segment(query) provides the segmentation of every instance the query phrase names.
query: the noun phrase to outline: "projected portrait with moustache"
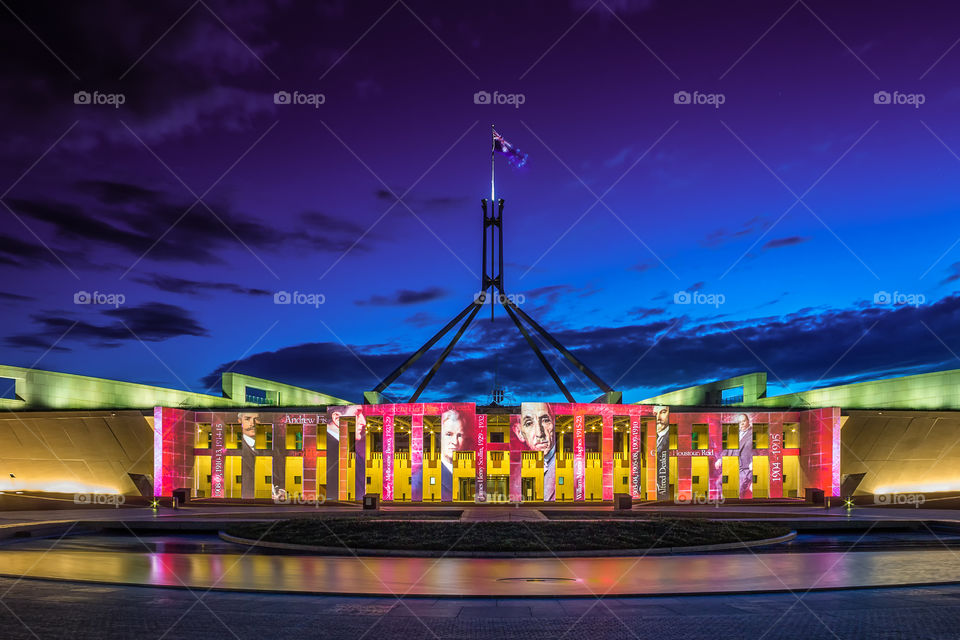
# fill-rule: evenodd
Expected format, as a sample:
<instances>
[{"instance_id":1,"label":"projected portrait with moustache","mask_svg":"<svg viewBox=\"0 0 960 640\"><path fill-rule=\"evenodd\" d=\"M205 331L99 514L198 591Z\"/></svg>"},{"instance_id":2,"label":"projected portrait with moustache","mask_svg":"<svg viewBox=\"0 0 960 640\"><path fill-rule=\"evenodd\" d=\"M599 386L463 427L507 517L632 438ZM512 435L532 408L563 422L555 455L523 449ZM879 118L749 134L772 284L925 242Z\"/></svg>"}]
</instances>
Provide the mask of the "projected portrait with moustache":
<instances>
[{"instance_id":1,"label":"projected portrait with moustache","mask_svg":"<svg viewBox=\"0 0 960 640\"><path fill-rule=\"evenodd\" d=\"M538 451L543 453L543 465L544 501L554 501L556 497L556 479L555 456L556 448L555 417L548 403L522 403L520 420L514 428L514 436L522 441L525 449L531 451Z\"/></svg>"}]
</instances>

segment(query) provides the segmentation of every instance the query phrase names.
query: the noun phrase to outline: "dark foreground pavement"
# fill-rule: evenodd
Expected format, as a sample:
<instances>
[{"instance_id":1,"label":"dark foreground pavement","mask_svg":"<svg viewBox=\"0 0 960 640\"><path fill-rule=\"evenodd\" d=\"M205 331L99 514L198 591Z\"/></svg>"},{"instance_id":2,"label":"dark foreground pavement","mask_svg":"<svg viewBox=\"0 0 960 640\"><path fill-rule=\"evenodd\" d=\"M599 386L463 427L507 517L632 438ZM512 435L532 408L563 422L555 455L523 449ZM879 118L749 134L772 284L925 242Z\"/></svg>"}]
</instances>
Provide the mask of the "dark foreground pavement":
<instances>
[{"instance_id":1,"label":"dark foreground pavement","mask_svg":"<svg viewBox=\"0 0 960 640\"><path fill-rule=\"evenodd\" d=\"M896 638L929 639L960 638L960 586L881 589L789 594L652 598L510 600L458 600L333 597L247 594L138 587L120 587L32 580L0 579L0 638L36 638L147 639L210 638L369 638L373 640L427 638L585 638L722 639L743 638L787 639L810 638Z\"/></svg>"}]
</instances>

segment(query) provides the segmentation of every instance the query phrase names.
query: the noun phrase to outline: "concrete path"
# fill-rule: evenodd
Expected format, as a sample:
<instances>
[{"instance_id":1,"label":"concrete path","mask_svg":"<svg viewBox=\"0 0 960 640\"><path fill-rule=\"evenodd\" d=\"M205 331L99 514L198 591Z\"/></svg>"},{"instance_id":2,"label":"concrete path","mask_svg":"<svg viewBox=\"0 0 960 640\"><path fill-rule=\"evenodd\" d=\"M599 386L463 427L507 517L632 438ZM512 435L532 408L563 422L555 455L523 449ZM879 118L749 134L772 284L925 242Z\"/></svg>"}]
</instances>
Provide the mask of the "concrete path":
<instances>
[{"instance_id":1,"label":"concrete path","mask_svg":"<svg viewBox=\"0 0 960 640\"><path fill-rule=\"evenodd\" d=\"M134 638L140 640L250 639L293 640L308 637L362 640L403 640L453 638L548 640L650 638L657 640L817 640L899 638L938 640L957 638L960 627L960 587L905 588L793 594L584 599L462 599L338 597L211 592L0 579L0 634L5 640Z\"/></svg>"},{"instance_id":2,"label":"concrete path","mask_svg":"<svg viewBox=\"0 0 960 640\"><path fill-rule=\"evenodd\" d=\"M64 550L17 550L15 544L0 550L0 575L104 583L293 593L454 597L589 597L599 595L630 595L735 593L949 583L960 583L960 555L952 550L788 554L784 553L662 556L606 558L519 558L515 559L335 557L243 554L151 553Z\"/></svg>"},{"instance_id":3,"label":"concrete path","mask_svg":"<svg viewBox=\"0 0 960 640\"><path fill-rule=\"evenodd\" d=\"M522 508L509 506L501 507L468 508L463 511L460 520L464 522L501 521L542 521L548 519L539 510L528 508Z\"/></svg>"}]
</instances>

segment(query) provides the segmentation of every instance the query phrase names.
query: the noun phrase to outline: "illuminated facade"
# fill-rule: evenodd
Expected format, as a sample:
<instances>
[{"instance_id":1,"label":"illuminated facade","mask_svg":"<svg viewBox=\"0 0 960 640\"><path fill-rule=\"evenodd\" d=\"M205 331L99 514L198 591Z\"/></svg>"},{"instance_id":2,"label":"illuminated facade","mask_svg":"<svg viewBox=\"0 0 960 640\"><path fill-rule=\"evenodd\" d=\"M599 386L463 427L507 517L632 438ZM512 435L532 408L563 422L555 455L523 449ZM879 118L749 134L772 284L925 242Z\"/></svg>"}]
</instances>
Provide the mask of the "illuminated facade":
<instances>
[{"instance_id":1,"label":"illuminated facade","mask_svg":"<svg viewBox=\"0 0 960 640\"><path fill-rule=\"evenodd\" d=\"M155 494L169 496L176 488L188 488L201 497L357 501L367 494L379 494L384 501L411 502L576 501L612 500L615 493L629 493L636 499L692 501L701 500L802 497L806 489L817 488L829 496L840 494L841 415L838 407L798 411L684 412L667 406L551 403L524 403L519 407L477 407L471 403L417 403L411 404L337 406L319 412L223 411L191 411L162 407L155 410Z\"/></svg>"},{"instance_id":2,"label":"illuminated facade","mask_svg":"<svg viewBox=\"0 0 960 640\"><path fill-rule=\"evenodd\" d=\"M483 498L544 500L552 487L556 501L609 499L612 494L630 492L637 498L738 497L748 488L741 478L740 413L749 414L752 473L748 489L753 497L802 497L808 487L835 487L838 460L841 495L917 491L960 491L960 448L954 446L960 429L960 369L768 396L765 374L750 374L659 395L636 404L551 404L553 437L541 442L517 435L524 407L478 407L467 404L356 405L320 392L234 373L223 374L221 396L26 368L0 366L0 491L97 492L150 496L153 490L167 496L174 488L187 488L202 496L214 495L213 477L220 477L219 492L226 497L242 498L244 469L239 413L260 413L245 467L253 497L270 498L278 487L291 496L323 495L334 486L337 498L354 499L365 492L386 497L392 486L394 501L408 501L418 494L425 503L443 500L445 485L452 502ZM443 415L454 406L462 413L458 444L444 456ZM666 434L656 437L656 406L669 407ZM334 412L343 416L346 437L332 444ZM362 423L362 465L357 465L357 421ZM832 431L818 426L817 411L828 413ZM658 492L657 477L665 477L664 491ZM553 456L540 449L552 444Z\"/></svg>"}]
</instances>

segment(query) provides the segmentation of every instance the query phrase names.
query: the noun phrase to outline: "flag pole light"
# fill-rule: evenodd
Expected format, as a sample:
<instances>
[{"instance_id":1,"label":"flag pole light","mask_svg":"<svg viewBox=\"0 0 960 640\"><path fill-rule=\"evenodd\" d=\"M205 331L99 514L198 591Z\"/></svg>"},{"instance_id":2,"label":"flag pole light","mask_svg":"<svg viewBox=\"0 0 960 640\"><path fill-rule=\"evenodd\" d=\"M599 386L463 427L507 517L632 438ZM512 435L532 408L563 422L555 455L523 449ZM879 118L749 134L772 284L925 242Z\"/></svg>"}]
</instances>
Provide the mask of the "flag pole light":
<instances>
[{"instance_id":1,"label":"flag pole light","mask_svg":"<svg viewBox=\"0 0 960 640\"><path fill-rule=\"evenodd\" d=\"M602 394L592 402L615 404L622 402L622 394L612 388L568 350L552 335L519 307L505 291L503 275L503 199L495 200L495 161L497 152L504 154L512 165L519 168L526 164L527 154L509 142L491 125L492 140L491 157L491 200L482 199L483 227L481 248L482 262L480 290L469 304L372 390L364 394L364 403L379 404L385 400L383 392L402 374L458 324L461 324L434 364L421 380L407 403L415 403L483 306L489 301L492 321L494 304L498 301L568 402L576 402L534 339L532 333L537 334L597 386ZM487 251L488 236L490 245L489 264Z\"/></svg>"}]
</instances>

